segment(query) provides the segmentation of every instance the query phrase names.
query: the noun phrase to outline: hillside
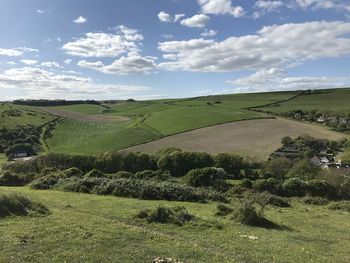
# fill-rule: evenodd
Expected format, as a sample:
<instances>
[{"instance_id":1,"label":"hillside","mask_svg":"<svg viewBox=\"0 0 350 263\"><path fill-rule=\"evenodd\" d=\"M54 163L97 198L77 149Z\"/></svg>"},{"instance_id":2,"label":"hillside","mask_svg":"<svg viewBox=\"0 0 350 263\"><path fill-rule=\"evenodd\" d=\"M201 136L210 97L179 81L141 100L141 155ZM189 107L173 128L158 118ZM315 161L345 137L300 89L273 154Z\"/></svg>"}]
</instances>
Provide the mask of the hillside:
<instances>
[{"instance_id":1,"label":"hillside","mask_svg":"<svg viewBox=\"0 0 350 263\"><path fill-rule=\"evenodd\" d=\"M150 262L158 257L176 259L183 262L309 262L332 262L345 263L350 261L348 250L350 242L348 232L343 230L350 228L349 212L332 211L325 207L305 205L294 201L291 208L269 208L267 212L268 218L284 226L286 230L270 229L244 226L224 217L218 217L214 215L216 208L215 204L203 204L160 201L152 201L51 191L35 191L24 188L8 188L0 187L0 192L18 192L44 204L50 209L51 214L45 217L19 218L9 218L0 220L0 249L0 262L6 262L10 257L12 262L98 262ZM168 224L145 223L133 217L143 208L157 208L160 204L171 207L182 206L199 218L198 222L179 226Z\"/></svg>"}]
</instances>

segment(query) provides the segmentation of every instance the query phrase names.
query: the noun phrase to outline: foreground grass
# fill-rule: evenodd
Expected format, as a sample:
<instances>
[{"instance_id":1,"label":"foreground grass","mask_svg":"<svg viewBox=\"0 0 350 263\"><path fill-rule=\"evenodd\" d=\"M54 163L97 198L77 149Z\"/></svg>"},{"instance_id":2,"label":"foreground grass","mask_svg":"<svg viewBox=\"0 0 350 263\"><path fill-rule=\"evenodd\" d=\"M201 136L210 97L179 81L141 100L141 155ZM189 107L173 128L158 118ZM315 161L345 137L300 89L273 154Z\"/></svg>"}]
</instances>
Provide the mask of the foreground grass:
<instances>
[{"instance_id":1,"label":"foreground grass","mask_svg":"<svg viewBox=\"0 0 350 263\"><path fill-rule=\"evenodd\" d=\"M187 262L350 262L348 250L350 243L350 216L348 212L331 211L324 207L307 206L294 202L292 208L282 209L269 209L266 216L274 222L285 226L289 230L270 230L244 226L227 219L214 217L215 204L202 204L138 200L121 198L49 191L35 191L24 188L10 188L0 187L0 193L14 192L24 194L34 201L42 202L50 209L51 214L45 217L12 217L0 221L0 262L150 262L156 257L170 257ZM150 224L134 219L134 215L142 208L157 208L161 204L167 206L183 206L201 220L196 223L191 223L180 227L172 225ZM256 236L258 240L251 240L246 236ZM223 229L218 229L216 225L221 225Z\"/></svg>"}]
</instances>

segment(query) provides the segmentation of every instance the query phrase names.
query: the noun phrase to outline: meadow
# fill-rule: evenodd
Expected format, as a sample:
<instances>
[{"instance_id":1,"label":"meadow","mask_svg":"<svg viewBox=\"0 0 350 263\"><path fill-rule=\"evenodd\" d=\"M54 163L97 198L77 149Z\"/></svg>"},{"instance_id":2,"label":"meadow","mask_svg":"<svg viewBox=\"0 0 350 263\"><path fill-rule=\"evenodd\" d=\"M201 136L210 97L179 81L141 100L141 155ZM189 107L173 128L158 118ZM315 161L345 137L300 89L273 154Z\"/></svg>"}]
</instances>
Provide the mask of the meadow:
<instances>
[{"instance_id":1,"label":"meadow","mask_svg":"<svg viewBox=\"0 0 350 263\"><path fill-rule=\"evenodd\" d=\"M30 125L39 126L45 123L54 119L55 117L38 109L34 107L10 104L11 103L0 103L0 129L2 128L13 129L19 126L23 126Z\"/></svg>"},{"instance_id":2,"label":"meadow","mask_svg":"<svg viewBox=\"0 0 350 263\"><path fill-rule=\"evenodd\" d=\"M0 220L0 262L146 262L151 262L157 257L166 258L170 257L183 262L342 262L350 262L349 248L350 244L349 234L350 224L350 212L329 210L327 206L319 206L305 205L294 199L291 208L277 208L269 207L266 214L269 219L278 224L283 225L284 229L267 229L242 225L226 217L215 216L216 203L201 204L195 203L135 200L135 199L51 191L36 191L23 187L0 187L0 193L20 193L47 206L51 212L48 216L25 217L10 217ZM197 221L180 226L165 224L148 223L135 218L140 209L157 207L161 205L170 207L182 206L197 217Z\"/></svg>"},{"instance_id":3,"label":"meadow","mask_svg":"<svg viewBox=\"0 0 350 263\"><path fill-rule=\"evenodd\" d=\"M275 113L284 113L296 110L310 111L315 110L319 113L342 116L347 117L350 113L350 89L337 89L333 90L329 90L328 92L323 92L307 95L301 95L294 99L290 100L286 102L279 103L276 105L259 108L264 111L269 111Z\"/></svg>"},{"instance_id":4,"label":"meadow","mask_svg":"<svg viewBox=\"0 0 350 263\"><path fill-rule=\"evenodd\" d=\"M56 152L96 154L112 150L119 150L124 148L154 140L165 136L184 132L195 129L229 122L253 119L268 118L268 115L247 110L248 107L256 106L287 99L297 94L293 92L287 92L283 93L274 93L233 95L211 96L199 98L174 100L140 101L133 102L109 103L104 105L110 108L105 114L94 115L100 113L100 106L92 105L82 105L51 107L45 108L94 116L125 116L131 119L123 122L110 120L105 123L99 124L90 121L80 122L76 120L67 119L57 125L56 129L53 132L53 137L47 141L51 151Z\"/></svg>"}]
</instances>

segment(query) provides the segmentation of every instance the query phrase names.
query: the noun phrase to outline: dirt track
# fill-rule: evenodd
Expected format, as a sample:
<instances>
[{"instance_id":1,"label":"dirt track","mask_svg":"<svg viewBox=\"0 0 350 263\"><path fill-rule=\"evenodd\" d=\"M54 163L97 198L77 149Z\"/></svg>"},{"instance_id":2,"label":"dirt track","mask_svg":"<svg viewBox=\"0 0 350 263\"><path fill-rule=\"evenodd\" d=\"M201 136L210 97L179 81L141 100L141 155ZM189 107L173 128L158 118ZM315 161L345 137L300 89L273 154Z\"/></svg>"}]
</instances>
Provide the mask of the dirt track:
<instances>
[{"instance_id":1,"label":"dirt track","mask_svg":"<svg viewBox=\"0 0 350 263\"><path fill-rule=\"evenodd\" d=\"M149 153L154 153L161 149L174 147L189 151L196 151L213 153L227 152L240 154L258 160L266 159L270 154L280 146L281 139L286 136L296 137L302 135L309 135L313 137L334 140L338 140L346 137L346 135L331 131L325 127L306 123L283 119L264 119L262 120L253 120L236 122L218 125L191 131L167 137L151 142L121 150L124 152L139 151Z\"/></svg>"},{"instance_id":2,"label":"dirt track","mask_svg":"<svg viewBox=\"0 0 350 263\"><path fill-rule=\"evenodd\" d=\"M129 120L129 118L124 116L115 116L100 114L91 115L87 115L80 113L62 110L60 110L48 107L40 107L40 109L53 115L70 118L75 120L89 122L110 122L125 121Z\"/></svg>"}]
</instances>

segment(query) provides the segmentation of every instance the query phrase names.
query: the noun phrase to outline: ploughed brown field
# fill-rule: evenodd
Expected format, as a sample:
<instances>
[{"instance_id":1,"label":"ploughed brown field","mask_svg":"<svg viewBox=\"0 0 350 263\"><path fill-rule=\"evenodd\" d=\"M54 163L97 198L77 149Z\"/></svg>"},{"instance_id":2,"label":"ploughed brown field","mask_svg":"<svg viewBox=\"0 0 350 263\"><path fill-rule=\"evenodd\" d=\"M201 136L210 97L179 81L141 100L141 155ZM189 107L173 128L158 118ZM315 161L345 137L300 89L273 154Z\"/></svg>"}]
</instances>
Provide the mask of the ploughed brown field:
<instances>
[{"instance_id":1,"label":"ploughed brown field","mask_svg":"<svg viewBox=\"0 0 350 263\"><path fill-rule=\"evenodd\" d=\"M129 118L125 116L113 116L101 114L98 114L88 115L76 112L69 111L57 109L49 107L40 107L40 109L53 115L70 118L78 121L91 122L108 122L125 121L129 120Z\"/></svg>"},{"instance_id":2,"label":"ploughed brown field","mask_svg":"<svg viewBox=\"0 0 350 263\"><path fill-rule=\"evenodd\" d=\"M241 121L217 125L199 129L170 136L150 142L121 150L123 152L134 152L138 151L148 153L154 153L159 150L174 147L189 151L207 152L212 154L224 152L235 153L248 157L254 160L262 160L267 159L269 155L281 146L281 139L287 135L294 138L303 135L308 135L316 138L332 140L340 140L346 138L344 134L332 131L323 126L285 119L278 118L276 119L265 119Z\"/></svg>"}]
</instances>

